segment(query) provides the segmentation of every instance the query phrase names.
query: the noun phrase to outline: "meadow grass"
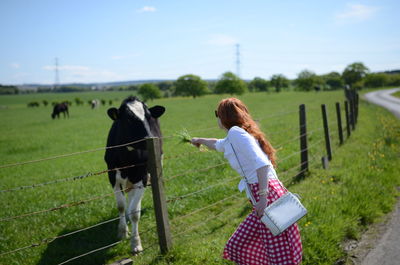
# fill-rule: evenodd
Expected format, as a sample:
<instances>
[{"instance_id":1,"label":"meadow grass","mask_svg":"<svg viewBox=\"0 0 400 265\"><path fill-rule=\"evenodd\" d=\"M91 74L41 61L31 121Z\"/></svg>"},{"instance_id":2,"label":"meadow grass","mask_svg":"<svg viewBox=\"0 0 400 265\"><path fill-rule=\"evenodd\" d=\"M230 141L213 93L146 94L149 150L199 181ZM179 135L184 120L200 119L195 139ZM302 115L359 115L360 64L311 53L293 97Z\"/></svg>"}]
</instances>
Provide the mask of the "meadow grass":
<instances>
[{"instance_id":1,"label":"meadow grass","mask_svg":"<svg viewBox=\"0 0 400 265\"><path fill-rule=\"evenodd\" d=\"M368 103L361 102L359 121L351 137L339 149L334 103L343 101L343 91L317 93L287 92L279 94L257 93L239 96L249 107L252 114L274 146L278 149L279 176L290 189L301 194L310 213L300 221L304 250L304 264L330 264L346 256L340 245L346 239L357 238L366 226L391 209L396 193L394 186L399 186L399 152L399 122L387 112ZM214 115L214 110L218 102L228 95L210 95L198 99L178 98L162 99L149 102L149 107L158 104L166 107L167 111L160 119L164 139L164 174L167 199L171 200L168 206L174 245L173 249L166 257L159 254L150 189L146 191L142 206L143 210L140 225L145 252L134 259L135 264L231 264L221 259L223 247L230 235L251 210L244 196L237 191L238 175L231 170L220 153L208 151L199 151L191 145L183 143L179 133L186 130L192 136L224 138L224 132L218 129ZM0 129L0 147L1 165L104 147L111 121L107 116L105 106L92 110L87 106L71 106L69 119L50 120L51 107L27 108L27 102L46 100L50 101L73 100L76 96L86 100L94 98L123 100L130 92L96 92L73 94L37 94L0 97L0 118L3 125ZM43 239L58 236L112 219L118 216L114 198L106 174L36 188L0 193L1 219L8 217L55 207L105 194L112 195L103 199L56 211L0 222L0 253L39 242ZM57 264L70 258L117 241L117 222L110 223L33 248L0 257L0 264ZM14 167L0 168L0 190L70 177L103 170L106 166L103 160L104 150ZM311 170L306 179L298 183L293 183L292 178L296 173L299 160L298 149L298 104L306 104L309 137ZM118 245L76 260L68 264L107 264L129 255L130 251L129 241L125 241ZM321 102L327 104L329 121L332 131L333 159L328 170L323 170L320 165L320 157L325 154L320 106ZM215 186L184 199L177 198L203 189L211 185Z\"/></svg>"},{"instance_id":2,"label":"meadow grass","mask_svg":"<svg viewBox=\"0 0 400 265\"><path fill-rule=\"evenodd\" d=\"M398 91L394 93L391 95L399 98L400 98L400 91Z\"/></svg>"}]
</instances>

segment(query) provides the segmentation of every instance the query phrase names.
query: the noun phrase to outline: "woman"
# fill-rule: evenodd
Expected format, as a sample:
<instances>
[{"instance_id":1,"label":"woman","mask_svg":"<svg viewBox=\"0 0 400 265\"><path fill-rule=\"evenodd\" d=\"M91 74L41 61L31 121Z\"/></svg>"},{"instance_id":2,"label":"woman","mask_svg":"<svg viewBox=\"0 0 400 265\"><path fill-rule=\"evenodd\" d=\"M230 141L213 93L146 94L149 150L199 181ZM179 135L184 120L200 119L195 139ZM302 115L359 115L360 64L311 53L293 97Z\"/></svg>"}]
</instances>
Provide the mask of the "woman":
<instances>
[{"instance_id":1,"label":"woman","mask_svg":"<svg viewBox=\"0 0 400 265\"><path fill-rule=\"evenodd\" d=\"M251 264L288 264L295 265L301 263L302 255L302 248L299 230L296 223L277 236L273 236L267 227L259 220L267 206L284 194L286 190L278 179L275 171L276 163L275 150L267 140L252 118L243 102L235 98L227 98L220 102L215 113L220 128L227 131L227 137L223 139L205 138L192 138L191 143L198 147L203 144L209 148L222 152L232 167L243 177L239 184L239 191L246 190L247 196L250 200L250 191L256 200L253 210L239 226L228 241L224 250L223 257L236 263L244 265Z\"/></svg>"}]
</instances>

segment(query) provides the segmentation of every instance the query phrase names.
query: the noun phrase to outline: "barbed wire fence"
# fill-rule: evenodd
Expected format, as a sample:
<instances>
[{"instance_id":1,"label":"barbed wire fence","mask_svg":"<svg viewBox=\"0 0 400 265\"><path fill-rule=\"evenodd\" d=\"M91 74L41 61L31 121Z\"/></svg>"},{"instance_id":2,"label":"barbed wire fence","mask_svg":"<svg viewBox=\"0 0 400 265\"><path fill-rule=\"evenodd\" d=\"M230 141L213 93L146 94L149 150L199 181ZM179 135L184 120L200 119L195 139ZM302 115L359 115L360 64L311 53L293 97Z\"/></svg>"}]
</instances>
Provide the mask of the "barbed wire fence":
<instances>
[{"instance_id":1,"label":"barbed wire fence","mask_svg":"<svg viewBox=\"0 0 400 265\"><path fill-rule=\"evenodd\" d=\"M158 240L150 243L144 248L144 252L159 245L162 253L168 252L172 246L172 238L176 239L206 224L211 220L218 218L232 209L228 207L219 213L211 215L205 220L193 224L184 230L172 235L169 230L162 226L169 223L166 205L191 198L221 186L227 185L240 177L232 177L219 182L188 193L171 197L167 199L164 193L164 184L173 179L193 173L206 172L216 168L227 166L227 162L217 164L203 168L189 170L163 178L161 162L157 157L161 157L159 138L148 138L119 145L88 150L27 161L0 165L0 169L14 167L93 152L109 149L125 147L140 142L146 141L150 155L147 166L151 176L151 185L153 192L153 199L158 196L159 206L155 201L153 207L156 217L156 225L142 232L141 235L157 230ZM332 159L331 137L334 133L338 133L338 140L335 144L336 148L343 144L345 135L349 138L355 127L358 117L358 101L350 100L344 102L344 118L340 117L343 112L340 108L340 103L336 103L336 113L337 129L329 130L329 124L335 124L335 121L327 119L326 106L321 104L323 127L314 129L307 132L307 125L305 117L305 106L301 105L298 111L283 112L258 119L259 120L281 117L295 113L300 113L299 136L279 144L277 148L300 141L300 150L278 160L280 164L300 154L300 163L278 173L283 182L289 182L304 176L309 170L309 166L317 166L322 160L324 169L326 162ZM80 176L76 176L39 183L0 190L0 194L36 188L63 182L78 181L89 177L102 175L111 171L122 170L144 164L137 164L94 172L89 172ZM83 200L67 203L47 209L0 218L0 223L56 211L66 208L74 207L113 196L116 192L96 196ZM58 239L63 238L107 224L117 221L121 217L117 217L64 234L46 238L34 243L0 253L0 257L48 244ZM210 204L200 207L189 212L171 219L171 223L176 223L226 202L236 202L241 199L237 194L226 196ZM129 237L92 250L59 263L58 265L65 264L80 258L117 245L129 239ZM174 156L167 156L165 160L173 160L195 154L196 151ZM308 145L307 139L311 136L315 136L323 130L324 132L323 138L313 139L312 144ZM322 145L325 142L326 154L320 157L321 153L311 152ZM214 127L192 131L203 131L216 129ZM168 139L175 137L173 136L162 137ZM308 158L308 153L311 153L311 159ZM160 231L165 234L160 236ZM344 120L345 126L341 126Z\"/></svg>"}]
</instances>

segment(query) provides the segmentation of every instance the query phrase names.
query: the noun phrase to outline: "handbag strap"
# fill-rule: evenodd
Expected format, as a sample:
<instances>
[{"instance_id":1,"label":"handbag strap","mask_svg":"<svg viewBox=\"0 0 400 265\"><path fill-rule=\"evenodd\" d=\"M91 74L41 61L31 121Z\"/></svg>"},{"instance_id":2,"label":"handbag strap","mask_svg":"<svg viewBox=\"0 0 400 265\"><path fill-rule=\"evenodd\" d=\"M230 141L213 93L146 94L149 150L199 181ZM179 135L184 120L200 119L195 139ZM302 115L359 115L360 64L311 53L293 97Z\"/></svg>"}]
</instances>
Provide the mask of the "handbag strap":
<instances>
[{"instance_id":1,"label":"handbag strap","mask_svg":"<svg viewBox=\"0 0 400 265\"><path fill-rule=\"evenodd\" d=\"M231 142L230 144L237 160L243 174L243 176L245 180L248 191L247 193L250 197L251 202L252 200L253 205L257 204L256 203L256 201L251 191L251 190L250 186L243 169L241 165L240 160L239 160L236 152Z\"/></svg>"}]
</instances>

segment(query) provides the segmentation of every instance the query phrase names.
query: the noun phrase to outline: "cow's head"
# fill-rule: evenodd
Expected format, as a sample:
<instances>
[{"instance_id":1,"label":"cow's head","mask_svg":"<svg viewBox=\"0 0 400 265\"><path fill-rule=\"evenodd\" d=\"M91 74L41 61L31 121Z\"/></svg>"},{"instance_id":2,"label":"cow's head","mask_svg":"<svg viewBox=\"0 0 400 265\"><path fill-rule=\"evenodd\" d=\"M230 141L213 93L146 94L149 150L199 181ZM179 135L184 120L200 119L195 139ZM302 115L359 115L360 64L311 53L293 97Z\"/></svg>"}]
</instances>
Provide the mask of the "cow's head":
<instances>
[{"instance_id":1,"label":"cow's head","mask_svg":"<svg viewBox=\"0 0 400 265\"><path fill-rule=\"evenodd\" d=\"M161 106L155 106L150 108L136 97L130 96L124 100L119 108L110 108L107 112L109 117L114 121L114 125L118 131L118 138L124 141L132 141L148 137L161 137L161 133L158 121L157 119L165 112L165 108Z\"/></svg>"}]
</instances>

